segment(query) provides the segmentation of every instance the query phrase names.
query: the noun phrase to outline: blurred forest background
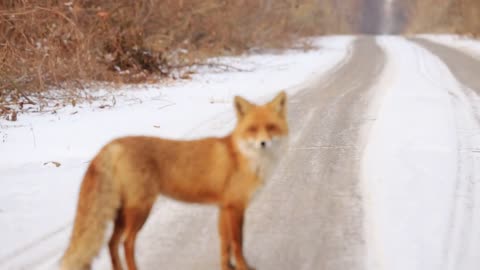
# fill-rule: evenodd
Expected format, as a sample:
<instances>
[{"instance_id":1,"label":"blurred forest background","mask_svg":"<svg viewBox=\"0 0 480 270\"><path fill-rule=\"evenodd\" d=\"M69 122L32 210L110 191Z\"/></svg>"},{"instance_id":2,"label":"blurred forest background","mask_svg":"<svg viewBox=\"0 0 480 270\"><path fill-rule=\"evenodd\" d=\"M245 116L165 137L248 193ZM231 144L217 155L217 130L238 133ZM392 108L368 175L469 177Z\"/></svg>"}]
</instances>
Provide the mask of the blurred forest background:
<instances>
[{"instance_id":1,"label":"blurred forest background","mask_svg":"<svg viewBox=\"0 0 480 270\"><path fill-rule=\"evenodd\" d=\"M188 78L188 74L175 72L191 65L204 63L205 59L212 56L240 54L255 49L309 48L298 41L303 37L336 34L366 33L370 34L436 32L446 32L476 35L480 33L480 0L396 0L389 4L391 12L385 13L387 0L149 0L75 0L65 1L43 0L0 0L0 114L11 113L11 105L35 104L46 98L72 103L91 82L133 83L150 82L163 78ZM50 89L61 89L52 97ZM388 31L381 25L392 24Z\"/></svg>"},{"instance_id":2,"label":"blurred forest background","mask_svg":"<svg viewBox=\"0 0 480 270\"><path fill-rule=\"evenodd\" d=\"M401 0L403 6L408 12L408 22L407 29L409 33L451 33L464 34L476 36L480 35L480 0Z\"/></svg>"}]
</instances>

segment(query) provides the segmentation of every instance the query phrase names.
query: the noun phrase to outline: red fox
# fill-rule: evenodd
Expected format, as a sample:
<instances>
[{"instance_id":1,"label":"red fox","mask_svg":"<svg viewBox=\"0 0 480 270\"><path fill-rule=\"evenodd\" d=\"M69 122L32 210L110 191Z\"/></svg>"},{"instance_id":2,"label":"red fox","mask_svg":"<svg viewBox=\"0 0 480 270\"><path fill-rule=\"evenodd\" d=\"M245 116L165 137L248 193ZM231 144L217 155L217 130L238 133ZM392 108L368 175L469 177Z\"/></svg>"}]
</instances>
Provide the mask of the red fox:
<instances>
[{"instance_id":1,"label":"red fox","mask_svg":"<svg viewBox=\"0 0 480 270\"><path fill-rule=\"evenodd\" d=\"M178 200L195 203L208 203L218 205L220 210L218 228L221 245L221 270L233 269L230 259L235 258L236 270L246 270L250 269L244 257L242 248L242 234L245 211L255 190L263 184L266 178L285 150L288 138L288 126L286 118L286 95L283 91L271 101L261 106L253 104L237 95L234 100L237 117L237 124L232 133L224 137L184 141L142 136L123 137L112 141L102 148L89 165L81 185L73 230L68 247L61 261L61 270L87 270L91 268L91 263L101 248L108 223L112 221L114 225L113 232L108 244L113 270L122 270L118 251L120 242L123 242L126 263L129 270L136 270L137 266L134 258L136 237L145 222L158 194Z\"/></svg>"}]
</instances>

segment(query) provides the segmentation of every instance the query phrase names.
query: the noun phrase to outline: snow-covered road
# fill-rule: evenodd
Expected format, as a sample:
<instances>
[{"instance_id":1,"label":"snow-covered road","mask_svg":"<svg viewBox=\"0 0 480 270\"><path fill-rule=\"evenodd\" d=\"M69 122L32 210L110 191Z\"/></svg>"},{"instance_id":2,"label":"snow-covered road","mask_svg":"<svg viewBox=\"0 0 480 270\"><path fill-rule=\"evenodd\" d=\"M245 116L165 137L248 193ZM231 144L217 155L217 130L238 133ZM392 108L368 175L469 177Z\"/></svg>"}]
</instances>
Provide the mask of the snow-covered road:
<instances>
[{"instance_id":1,"label":"snow-covered road","mask_svg":"<svg viewBox=\"0 0 480 270\"><path fill-rule=\"evenodd\" d=\"M479 181L478 160L471 154L479 144L480 127L475 112L479 107L478 97L460 83L441 60L418 45L398 37L384 37L377 39L389 57L387 68L388 75L381 85L385 94L377 110L377 118L371 130L363 162L364 166L365 194L367 217L366 221L370 252L369 269L477 269L480 265L480 258L471 254L480 243L476 231L470 224L477 214L471 207L478 208L474 202L480 195L475 187ZM471 237L477 237L477 243L471 243Z\"/></svg>"},{"instance_id":2,"label":"snow-covered road","mask_svg":"<svg viewBox=\"0 0 480 270\"><path fill-rule=\"evenodd\" d=\"M428 42L391 36L356 39L345 35L316 39L318 49L306 52L290 51L284 54L261 55L222 59L227 63L253 71L217 73L205 71L194 76L192 81L165 86L145 86L117 91L116 97L107 92L103 100L61 109L55 113L20 115L17 122L0 121L0 269L54 269L69 236L80 180L89 160L104 143L118 136L137 134L184 138L226 134L235 124L231 101L236 93L262 103L281 89L286 89L290 96L293 145L287 157L286 167L274 177L274 183L265 188L248 213L253 221L246 225L246 255L258 269L300 269L471 270L480 268L480 169L480 79L475 73L480 67L480 42L449 37L428 36ZM216 235L215 208L186 205L161 198L139 239L138 257L140 269L156 269L162 265L169 269L218 269L218 245ZM94 269L110 269L105 249L94 265ZM57 167L49 161L59 162Z\"/></svg>"}]
</instances>

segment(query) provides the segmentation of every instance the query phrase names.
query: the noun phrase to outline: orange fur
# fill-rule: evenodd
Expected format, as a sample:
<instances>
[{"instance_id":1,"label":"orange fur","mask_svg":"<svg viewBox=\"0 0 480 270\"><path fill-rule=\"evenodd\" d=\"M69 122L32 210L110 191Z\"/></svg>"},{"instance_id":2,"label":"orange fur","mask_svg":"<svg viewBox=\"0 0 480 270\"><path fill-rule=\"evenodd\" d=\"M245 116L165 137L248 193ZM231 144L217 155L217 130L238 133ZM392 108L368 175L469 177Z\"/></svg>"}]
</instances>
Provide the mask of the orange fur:
<instances>
[{"instance_id":1,"label":"orange fur","mask_svg":"<svg viewBox=\"0 0 480 270\"><path fill-rule=\"evenodd\" d=\"M113 269L118 270L122 269L118 252L120 242L124 239L125 258L129 270L137 270L134 255L136 237L146 220L151 208L159 194L178 200L189 202L217 204L220 208L219 221L219 233L221 241L221 261L223 270L231 269L231 260L233 255L238 270L245 270L249 269L243 254L242 237L244 213L255 190L261 185L283 151L288 133L286 117L286 95L282 91L273 101L261 106L255 105L240 97L235 97L235 104L238 120L237 125L231 134L222 138L209 138L189 141L171 140L153 137L144 137L140 136L119 138L104 146L91 163L82 182L74 226L69 246L61 262L61 270L77 270L90 269L91 262L103 243L104 232L108 222L114 221L114 230L108 243Z\"/></svg>"}]
</instances>

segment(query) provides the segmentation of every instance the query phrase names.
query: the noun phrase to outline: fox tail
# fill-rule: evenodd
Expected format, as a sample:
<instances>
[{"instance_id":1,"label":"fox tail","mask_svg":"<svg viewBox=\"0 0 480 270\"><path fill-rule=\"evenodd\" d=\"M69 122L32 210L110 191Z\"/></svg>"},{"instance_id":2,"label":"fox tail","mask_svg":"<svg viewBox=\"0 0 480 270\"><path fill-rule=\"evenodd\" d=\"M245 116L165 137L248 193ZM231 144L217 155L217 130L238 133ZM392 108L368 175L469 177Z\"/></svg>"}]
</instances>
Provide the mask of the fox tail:
<instances>
[{"instance_id":1,"label":"fox tail","mask_svg":"<svg viewBox=\"0 0 480 270\"><path fill-rule=\"evenodd\" d=\"M61 270L85 270L90 269L92 260L96 257L104 242L105 233L108 223L114 219L120 206L120 199L119 194L115 189L113 178L110 172L112 171L105 168L98 168L94 159L88 168L82 183L77 206L77 210L72 233L69 245L61 260L60 267Z\"/></svg>"}]
</instances>

